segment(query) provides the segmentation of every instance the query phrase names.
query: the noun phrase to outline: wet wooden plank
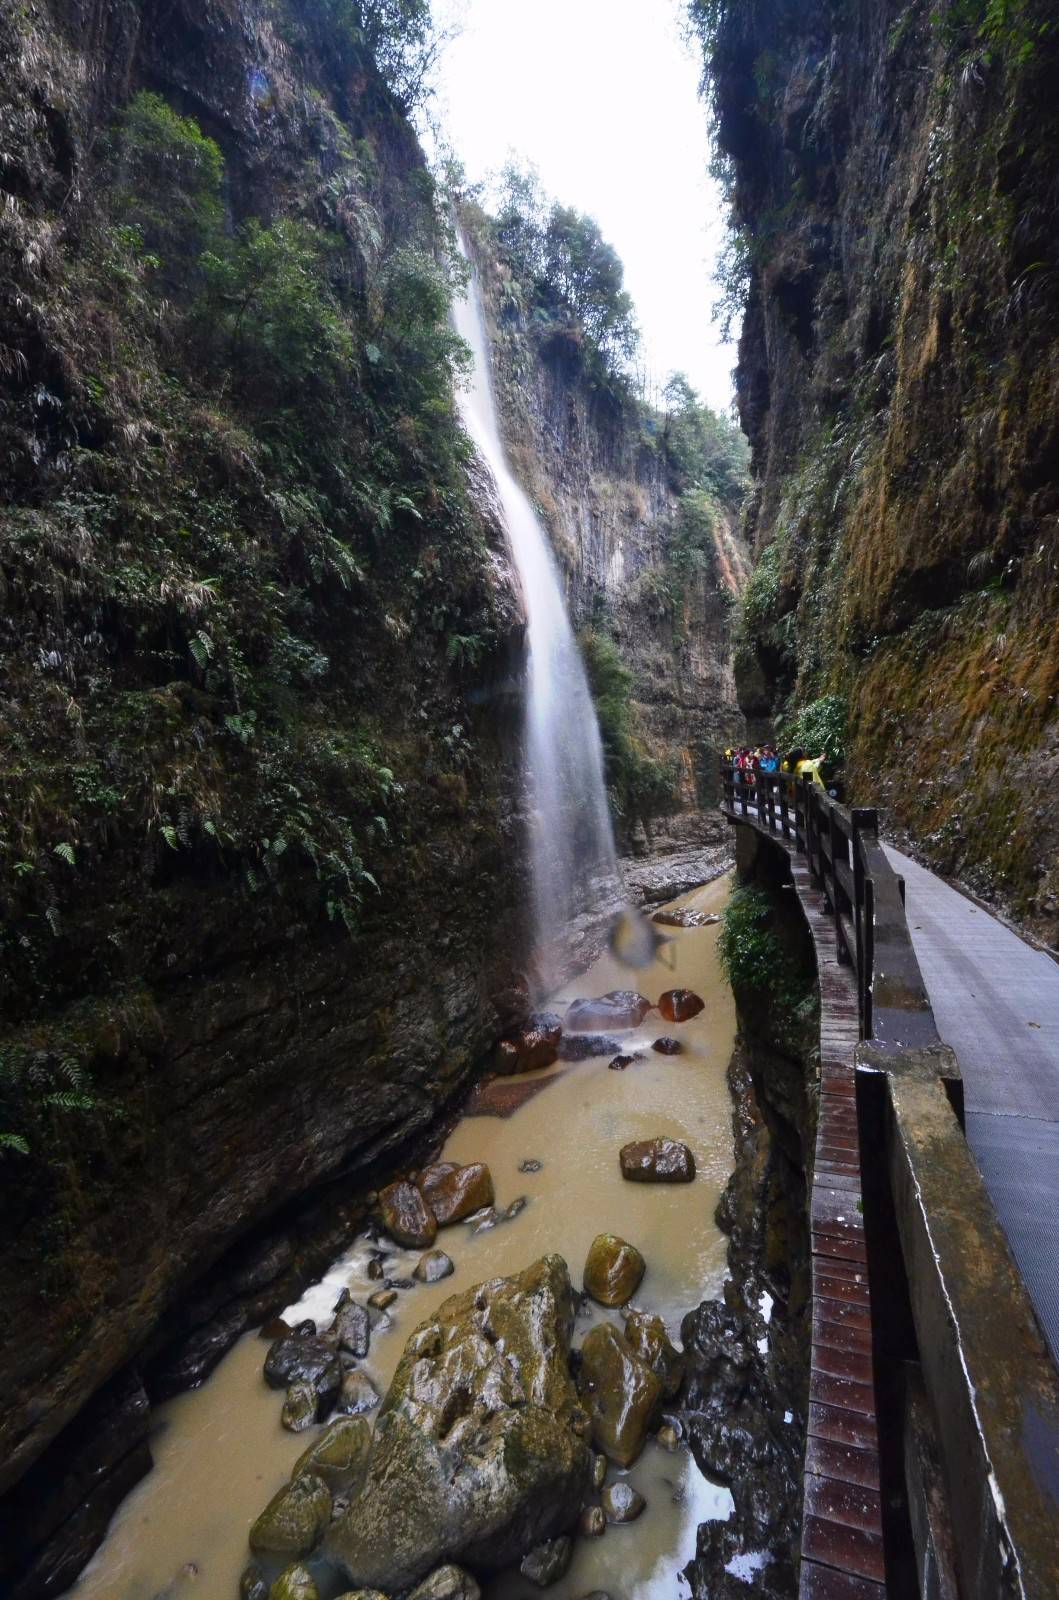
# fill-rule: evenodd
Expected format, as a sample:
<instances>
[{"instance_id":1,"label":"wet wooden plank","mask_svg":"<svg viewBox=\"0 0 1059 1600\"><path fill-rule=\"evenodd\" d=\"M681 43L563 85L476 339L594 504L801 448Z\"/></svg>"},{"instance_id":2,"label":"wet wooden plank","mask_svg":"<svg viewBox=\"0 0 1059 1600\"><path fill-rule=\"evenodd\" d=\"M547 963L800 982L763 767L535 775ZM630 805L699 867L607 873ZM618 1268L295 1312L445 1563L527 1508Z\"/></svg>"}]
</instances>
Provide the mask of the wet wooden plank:
<instances>
[{"instance_id":1,"label":"wet wooden plank","mask_svg":"<svg viewBox=\"0 0 1059 1600\"><path fill-rule=\"evenodd\" d=\"M804 1514L855 1529L881 1537L882 1528L880 1495L877 1490L858 1484L809 1473L805 1480Z\"/></svg>"},{"instance_id":2,"label":"wet wooden plank","mask_svg":"<svg viewBox=\"0 0 1059 1600\"><path fill-rule=\"evenodd\" d=\"M851 1347L853 1341L843 1338L841 1344L825 1342L814 1337L811 1355L812 1369L835 1377L852 1380L873 1387L873 1365L870 1347L857 1349Z\"/></svg>"},{"instance_id":3,"label":"wet wooden plank","mask_svg":"<svg viewBox=\"0 0 1059 1600\"><path fill-rule=\"evenodd\" d=\"M878 1438L874 1414L851 1410L842 1405L835 1405L822 1401L810 1402L808 1426L809 1435L823 1438L834 1442L877 1452Z\"/></svg>"},{"instance_id":4,"label":"wet wooden plank","mask_svg":"<svg viewBox=\"0 0 1059 1600\"><path fill-rule=\"evenodd\" d=\"M854 1261L865 1262L867 1257L865 1244L862 1238L844 1238L813 1232L812 1237L812 1249L815 1254Z\"/></svg>"},{"instance_id":5,"label":"wet wooden plank","mask_svg":"<svg viewBox=\"0 0 1059 1600\"><path fill-rule=\"evenodd\" d=\"M880 1484L878 1455L874 1450L858 1448L814 1436L808 1439L805 1464L807 1474L815 1474L877 1490Z\"/></svg>"},{"instance_id":6,"label":"wet wooden plank","mask_svg":"<svg viewBox=\"0 0 1059 1600\"><path fill-rule=\"evenodd\" d=\"M808 1515L803 1520L802 1543L803 1558L835 1567L842 1571L882 1583L885 1579L885 1568L882 1535Z\"/></svg>"},{"instance_id":7,"label":"wet wooden plank","mask_svg":"<svg viewBox=\"0 0 1059 1600\"><path fill-rule=\"evenodd\" d=\"M810 1373L810 1402L828 1405L875 1418L875 1400L874 1385L841 1378L812 1369Z\"/></svg>"},{"instance_id":8,"label":"wet wooden plank","mask_svg":"<svg viewBox=\"0 0 1059 1600\"><path fill-rule=\"evenodd\" d=\"M886 1600L886 1590L882 1583L861 1578L803 1558L800 1574L799 1600Z\"/></svg>"}]
</instances>

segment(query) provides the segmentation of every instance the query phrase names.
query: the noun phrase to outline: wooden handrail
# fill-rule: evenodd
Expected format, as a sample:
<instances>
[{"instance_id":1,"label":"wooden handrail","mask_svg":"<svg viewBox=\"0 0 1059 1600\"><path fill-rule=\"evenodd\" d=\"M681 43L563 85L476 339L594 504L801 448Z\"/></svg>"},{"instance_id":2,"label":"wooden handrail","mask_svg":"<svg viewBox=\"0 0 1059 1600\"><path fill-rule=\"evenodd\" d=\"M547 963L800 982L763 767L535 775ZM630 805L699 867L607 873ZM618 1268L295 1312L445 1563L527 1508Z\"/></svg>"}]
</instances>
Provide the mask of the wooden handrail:
<instances>
[{"instance_id":1,"label":"wooden handrail","mask_svg":"<svg viewBox=\"0 0 1059 1600\"><path fill-rule=\"evenodd\" d=\"M933 1014L905 917L901 885L878 840L878 815L874 808L846 808L811 779L788 772L746 774L727 761L721 761L723 808L732 819L752 821L806 858L814 883L822 890L834 921L841 959L847 957L856 970L862 1038L885 1048L923 1047L939 1042Z\"/></svg>"}]
</instances>

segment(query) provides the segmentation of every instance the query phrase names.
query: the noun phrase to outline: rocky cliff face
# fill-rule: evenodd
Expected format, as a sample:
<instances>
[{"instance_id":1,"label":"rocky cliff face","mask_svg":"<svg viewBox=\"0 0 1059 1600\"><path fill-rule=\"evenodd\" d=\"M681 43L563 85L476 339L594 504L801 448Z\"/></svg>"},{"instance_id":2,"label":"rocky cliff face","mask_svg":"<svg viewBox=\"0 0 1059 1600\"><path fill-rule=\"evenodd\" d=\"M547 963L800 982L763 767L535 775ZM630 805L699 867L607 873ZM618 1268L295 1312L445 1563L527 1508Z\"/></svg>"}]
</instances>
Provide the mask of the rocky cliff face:
<instances>
[{"instance_id":1,"label":"rocky cliff face","mask_svg":"<svg viewBox=\"0 0 1059 1600\"><path fill-rule=\"evenodd\" d=\"M202 1376L230 1342L320 1268L358 1217L362 1193L424 1140L518 1008L525 935L517 759L522 620L500 529L455 419L443 221L405 110L333 0L133 4L47 0L1 10L0 447L8 493L1 511L0 839L4 1028L0 1041L0 1178L3 1441L0 1584L22 1597L59 1592L89 1556L112 1507L146 1467L148 1402ZM722 583L709 574L653 621L633 582L659 560L671 505L663 482L554 363L540 362L511 426L530 429L526 473L556 497L553 521L583 616L605 595L630 639L647 738L689 757L735 715L723 641L739 557L727 531L717 537ZM700 773L684 783L691 817L707 796Z\"/></svg>"},{"instance_id":2,"label":"rocky cliff face","mask_svg":"<svg viewBox=\"0 0 1059 1600\"><path fill-rule=\"evenodd\" d=\"M835 694L847 700L850 725L848 773L854 798L887 806L891 825L908 831L933 863L997 897L1048 940L1059 935L1059 812L1055 799L1059 649L1056 638L1059 408L1056 349L1059 272L1055 238L1057 110L1054 87L1059 51L1052 9L1040 0L997 6L966 0L804 5L775 0L753 6L692 4L703 35L736 232L730 289L749 294L739 365L739 401L761 485L749 517L757 564L747 595L740 689L747 712L764 717Z\"/></svg>"},{"instance_id":3,"label":"rocky cliff face","mask_svg":"<svg viewBox=\"0 0 1059 1600\"><path fill-rule=\"evenodd\" d=\"M106 1379L159 1340L218 1313L226 1294L212 1289L190 1318L166 1319L217 1259L325 1181L334 1200L321 1236L334 1248L334 1218L460 1095L511 1012L521 948L516 709L501 691L520 657L521 619L500 532L469 475L452 404L446 294L437 272L433 191L408 122L376 70L324 5L52 3L0 11L2 165L0 217L0 448L8 497L0 514L3 954L0 1124L3 1488L60 1436L44 1488L66 1487L46 1515L38 1492L8 1508L3 1557L17 1566L68 1517L59 1540L83 1559L93 1535L76 1526L79 1497L120 1462L118 1493L143 1455L143 1390L123 1380L114 1405L132 1421L87 1468L65 1427ZM228 1340L283 1287L299 1249L259 1253L226 1312ZM446 649L450 633L478 639L474 672Z\"/></svg>"},{"instance_id":4,"label":"rocky cliff face","mask_svg":"<svg viewBox=\"0 0 1059 1600\"><path fill-rule=\"evenodd\" d=\"M732 621L748 571L738 500L711 504L712 528L700 561L682 569L676 558L681 495L664 447L665 416L650 415L586 371L573 330L542 326L525 307L509 266L481 230L477 233L475 254L490 309L496 384L510 459L546 524L564 579L575 626L607 633L632 677L630 693L635 742L667 775L671 792L656 815L644 819L634 814L617 817L625 848L666 851L718 837L716 762L720 751L743 735L744 719L736 701L732 662Z\"/></svg>"}]
</instances>

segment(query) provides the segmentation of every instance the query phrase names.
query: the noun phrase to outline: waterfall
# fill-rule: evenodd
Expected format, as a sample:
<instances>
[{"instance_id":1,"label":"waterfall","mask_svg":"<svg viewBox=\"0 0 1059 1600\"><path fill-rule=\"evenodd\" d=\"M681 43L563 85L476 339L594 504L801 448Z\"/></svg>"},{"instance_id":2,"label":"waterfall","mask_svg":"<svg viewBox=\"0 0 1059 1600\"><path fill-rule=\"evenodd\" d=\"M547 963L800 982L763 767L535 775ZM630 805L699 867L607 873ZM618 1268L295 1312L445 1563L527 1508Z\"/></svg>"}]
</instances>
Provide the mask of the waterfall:
<instances>
[{"instance_id":1,"label":"waterfall","mask_svg":"<svg viewBox=\"0 0 1059 1600\"><path fill-rule=\"evenodd\" d=\"M458 398L463 424L493 474L513 558L526 600L528 653L523 751L524 779L531 810L530 847L537 962L549 967L548 951L573 915L614 901L620 889L616 853L605 787L600 731L584 668L568 616L556 563L545 531L528 498L512 474L501 439L490 374L490 354L477 278L472 269L469 288L454 306L455 328L473 352L473 374Z\"/></svg>"}]
</instances>

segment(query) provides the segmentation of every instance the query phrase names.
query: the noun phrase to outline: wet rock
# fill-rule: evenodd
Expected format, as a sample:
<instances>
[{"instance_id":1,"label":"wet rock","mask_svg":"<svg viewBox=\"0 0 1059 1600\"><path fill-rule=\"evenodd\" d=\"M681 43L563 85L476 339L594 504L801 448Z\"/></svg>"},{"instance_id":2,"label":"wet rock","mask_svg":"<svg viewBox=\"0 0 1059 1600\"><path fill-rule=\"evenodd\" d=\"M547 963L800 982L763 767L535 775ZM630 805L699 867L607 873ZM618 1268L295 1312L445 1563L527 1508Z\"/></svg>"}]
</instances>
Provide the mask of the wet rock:
<instances>
[{"instance_id":1,"label":"wet rock","mask_svg":"<svg viewBox=\"0 0 1059 1600\"><path fill-rule=\"evenodd\" d=\"M639 1027L646 1015L653 1009L650 1001L636 991L612 991L595 999L578 999L571 1002L565 1014L564 1027L567 1032L591 1033L599 1030L614 1029L623 1031Z\"/></svg>"},{"instance_id":2,"label":"wet rock","mask_svg":"<svg viewBox=\"0 0 1059 1600\"><path fill-rule=\"evenodd\" d=\"M676 1451L680 1445L680 1436L673 1424L666 1424L657 1432L656 1441L660 1447L671 1453Z\"/></svg>"},{"instance_id":3,"label":"wet rock","mask_svg":"<svg viewBox=\"0 0 1059 1600\"><path fill-rule=\"evenodd\" d=\"M367 1356L370 1343L370 1323L366 1308L350 1299L340 1306L328 1332L328 1336L333 1337L340 1349L359 1359Z\"/></svg>"},{"instance_id":4,"label":"wet rock","mask_svg":"<svg viewBox=\"0 0 1059 1600\"><path fill-rule=\"evenodd\" d=\"M671 1342L661 1316L645 1312L632 1312L625 1318L624 1337L635 1355L651 1369L662 1384L663 1398L671 1401L679 1391L685 1370L685 1359Z\"/></svg>"},{"instance_id":5,"label":"wet rock","mask_svg":"<svg viewBox=\"0 0 1059 1600\"><path fill-rule=\"evenodd\" d=\"M703 1011L705 1002L693 991L682 988L677 988L665 992L659 998L658 1009L665 1020L676 1023L681 1023L691 1019Z\"/></svg>"},{"instance_id":6,"label":"wet rock","mask_svg":"<svg viewBox=\"0 0 1059 1600\"><path fill-rule=\"evenodd\" d=\"M622 1147L619 1157L622 1176L629 1181L659 1183L688 1183L694 1179L696 1171L694 1158L689 1148L683 1143L667 1138L658 1138L650 1140L636 1141Z\"/></svg>"},{"instance_id":7,"label":"wet rock","mask_svg":"<svg viewBox=\"0 0 1059 1600\"><path fill-rule=\"evenodd\" d=\"M611 1055L620 1050L620 1046L617 1040L607 1035L597 1034L588 1034L572 1036L564 1034L559 1049L560 1060L567 1062L575 1062L605 1055Z\"/></svg>"},{"instance_id":8,"label":"wet rock","mask_svg":"<svg viewBox=\"0 0 1059 1600\"><path fill-rule=\"evenodd\" d=\"M505 1210L503 1214L505 1220L512 1220L518 1216L525 1208L528 1202L527 1197L521 1195L511 1202Z\"/></svg>"},{"instance_id":9,"label":"wet rock","mask_svg":"<svg viewBox=\"0 0 1059 1600\"><path fill-rule=\"evenodd\" d=\"M497 1226L501 1219L500 1215L495 1208L489 1207L470 1219L472 1237L491 1230Z\"/></svg>"},{"instance_id":10,"label":"wet rock","mask_svg":"<svg viewBox=\"0 0 1059 1600\"><path fill-rule=\"evenodd\" d=\"M583 1343L579 1389L592 1421L594 1443L609 1459L624 1467L631 1466L641 1453L649 1428L662 1397L662 1382L635 1353L622 1335L608 1322L590 1329Z\"/></svg>"},{"instance_id":11,"label":"wet rock","mask_svg":"<svg viewBox=\"0 0 1059 1600\"><path fill-rule=\"evenodd\" d=\"M653 913L651 920L659 925L686 928L695 928L717 924L720 920L720 916L704 913L688 907L674 910L660 910Z\"/></svg>"},{"instance_id":12,"label":"wet rock","mask_svg":"<svg viewBox=\"0 0 1059 1600\"><path fill-rule=\"evenodd\" d=\"M602 1505L607 1521L613 1524L619 1524L633 1521L642 1513L646 1504L644 1497L630 1484L624 1480L618 1480L604 1489L602 1496Z\"/></svg>"},{"instance_id":13,"label":"wet rock","mask_svg":"<svg viewBox=\"0 0 1059 1600\"><path fill-rule=\"evenodd\" d=\"M406 1600L480 1600L481 1590L474 1577L462 1568L452 1563L437 1569L411 1592Z\"/></svg>"},{"instance_id":14,"label":"wet rock","mask_svg":"<svg viewBox=\"0 0 1059 1600\"><path fill-rule=\"evenodd\" d=\"M421 1283L431 1284L441 1280L453 1273L454 1265L450 1257L443 1251L436 1249L422 1255L413 1273L414 1278Z\"/></svg>"},{"instance_id":15,"label":"wet rock","mask_svg":"<svg viewBox=\"0 0 1059 1600\"><path fill-rule=\"evenodd\" d=\"M374 1292L368 1299L367 1304L372 1310L385 1311L398 1297L398 1292L390 1287Z\"/></svg>"},{"instance_id":16,"label":"wet rock","mask_svg":"<svg viewBox=\"0 0 1059 1600\"><path fill-rule=\"evenodd\" d=\"M618 1054L607 1064L610 1071L624 1071L636 1061L644 1059L643 1052L636 1052L629 1054Z\"/></svg>"},{"instance_id":17,"label":"wet rock","mask_svg":"<svg viewBox=\"0 0 1059 1600\"><path fill-rule=\"evenodd\" d=\"M307 1568L300 1565L292 1565L283 1571L277 1578L268 1591L268 1600L319 1600L319 1591L314 1578Z\"/></svg>"},{"instance_id":18,"label":"wet rock","mask_svg":"<svg viewBox=\"0 0 1059 1600\"><path fill-rule=\"evenodd\" d=\"M536 1545L520 1562L521 1574L539 1587L546 1587L557 1581L568 1570L573 1554L573 1540L568 1535Z\"/></svg>"},{"instance_id":19,"label":"wet rock","mask_svg":"<svg viewBox=\"0 0 1059 1600\"><path fill-rule=\"evenodd\" d=\"M277 1316L265 1323L259 1330L259 1336L271 1343L277 1340L293 1337L293 1331L287 1322L281 1317Z\"/></svg>"},{"instance_id":20,"label":"wet rock","mask_svg":"<svg viewBox=\"0 0 1059 1600\"><path fill-rule=\"evenodd\" d=\"M406 1290L414 1288L416 1280L412 1277L405 1277L403 1278L391 1278L386 1280L386 1287L400 1290Z\"/></svg>"},{"instance_id":21,"label":"wet rock","mask_svg":"<svg viewBox=\"0 0 1059 1600\"><path fill-rule=\"evenodd\" d=\"M589 1453L571 1425L579 1406L568 1368L573 1296L565 1262L550 1255L514 1277L496 1279L451 1298L410 1337L382 1407L365 1486L332 1524L327 1551L354 1583L376 1585L392 1593L414 1586L443 1561L454 1559L488 1570L518 1561L527 1549L564 1532L578 1518L588 1481Z\"/></svg>"},{"instance_id":22,"label":"wet rock","mask_svg":"<svg viewBox=\"0 0 1059 1600\"><path fill-rule=\"evenodd\" d=\"M493 1204L495 1198L493 1182L489 1168L480 1162L461 1167L450 1163L439 1163L423 1169L418 1178L419 1188L424 1200L436 1218L439 1226L446 1226L466 1219L476 1211Z\"/></svg>"},{"instance_id":23,"label":"wet rock","mask_svg":"<svg viewBox=\"0 0 1059 1600\"><path fill-rule=\"evenodd\" d=\"M307 1473L315 1475L325 1482L333 1492L358 1491L362 1483L373 1441L370 1424L362 1417L340 1416L331 1421L322 1433L296 1461L291 1478Z\"/></svg>"},{"instance_id":24,"label":"wet rock","mask_svg":"<svg viewBox=\"0 0 1059 1600\"><path fill-rule=\"evenodd\" d=\"M684 1046L674 1038L665 1036L659 1038L654 1041L651 1048L656 1052L665 1055L677 1055L683 1053Z\"/></svg>"},{"instance_id":25,"label":"wet rock","mask_svg":"<svg viewBox=\"0 0 1059 1600\"><path fill-rule=\"evenodd\" d=\"M359 1590L344 1591L342 1595L338 1596L336 1600L389 1600L388 1596L381 1591L373 1589L357 1589Z\"/></svg>"},{"instance_id":26,"label":"wet rock","mask_svg":"<svg viewBox=\"0 0 1059 1600\"><path fill-rule=\"evenodd\" d=\"M583 1277L583 1288L598 1304L611 1308L625 1304L635 1292L643 1278L645 1270L645 1260L636 1248L617 1236L610 1234L600 1234L594 1240L587 1255Z\"/></svg>"},{"instance_id":27,"label":"wet rock","mask_svg":"<svg viewBox=\"0 0 1059 1600\"><path fill-rule=\"evenodd\" d=\"M317 1325L313 1319L307 1318L295 1325L292 1331L294 1337L301 1338L312 1338L316 1336L317 1332Z\"/></svg>"},{"instance_id":28,"label":"wet rock","mask_svg":"<svg viewBox=\"0 0 1059 1600\"><path fill-rule=\"evenodd\" d=\"M319 1402L316 1390L310 1382L303 1380L297 1380L289 1386L281 1414L282 1426L292 1432L301 1432L316 1422Z\"/></svg>"},{"instance_id":29,"label":"wet rock","mask_svg":"<svg viewBox=\"0 0 1059 1600\"><path fill-rule=\"evenodd\" d=\"M593 1489L601 1490L606 1477L607 1467L607 1459L605 1455L599 1454L593 1454L591 1478Z\"/></svg>"},{"instance_id":30,"label":"wet rock","mask_svg":"<svg viewBox=\"0 0 1059 1600\"><path fill-rule=\"evenodd\" d=\"M296 1381L307 1381L315 1388L321 1408L326 1409L332 1403L341 1382L341 1369L335 1349L331 1344L321 1339L291 1337L278 1340L271 1346L264 1364L264 1379L272 1389L287 1388Z\"/></svg>"},{"instance_id":31,"label":"wet rock","mask_svg":"<svg viewBox=\"0 0 1059 1600\"><path fill-rule=\"evenodd\" d=\"M559 1019L549 1012L535 1016L522 1028L506 1036L497 1047L494 1063L495 1071L504 1075L519 1072L543 1069L556 1061L562 1029Z\"/></svg>"},{"instance_id":32,"label":"wet rock","mask_svg":"<svg viewBox=\"0 0 1059 1600\"><path fill-rule=\"evenodd\" d=\"M592 1538L602 1536L606 1528L606 1518L601 1506L588 1506L582 1511L578 1529L581 1536Z\"/></svg>"},{"instance_id":33,"label":"wet rock","mask_svg":"<svg viewBox=\"0 0 1059 1600\"><path fill-rule=\"evenodd\" d=\"M365 1373L358 1369L346 1373L342 1380L337 1402L337 1408L344 1416L356 1417L373 1409L379 1404L379 1396L372 1381Z\"/></svg>"},{"instance_id":34,"label":"wet rock","mask_svg":"<svg viewBox=\"0 0 1059 1600\"><path fill-rule=\"evenodd\" d=\"M542 1170L543 1164L540 1160L534 1159L525 1159L519 1165L518 1171L522 1174L530 1174L538 1172Z\"/></svg>"},{"instance_id":35,"label":"wet rock","mask_svg":"<svg viewBox=\"0 0 1059 1600\"><path fill-rule=\"evenodd\" d=\"M438 1225L434 1215L428 1207L420 1190L416 1185L406 1181L398 1181L380 1191L378 1203L381 1223L388 1235L399 1244L412 1248L426 1248L433 1244Z\"/></svg>"},{"instance_id":36,"label":"wet rock","mask_svg":"<svg viewBox=\"0 0 1059 1600\"><path fill-rule=\"evenodd\" d=\"M249 1535L250 1548L254 1553L294 1557L306 1556L316 1548L330 1521L332 1503L330 1490L322 1478L311 1472L304 1472L295 1477L277 1493L251 1527Z\"/></svg>"},{"instance_id":37,"label":"wet rock","mask_svg":"<svg viewBox=\"0 0 1059 1600\"><path fill-rule=\"evenodd\" d=\"M239 1592L240 1600L268 1600L269 1594L269 1585L260 1567L253 1562L243 1572L240 1579Z\"/></svg>"},{"instance_id":38,"label":"wet rock","mask_svg":"<svg viewBox=\"0 0 1059 1600\"><path fill-rule=\"evenodd\" d=\"M377 1281L382 1279L384 1275L384 1257L380 1256L374 1256L369 1261L367 1267L367 1277L371 1280Z\"/></svg>"}]
</instances>

